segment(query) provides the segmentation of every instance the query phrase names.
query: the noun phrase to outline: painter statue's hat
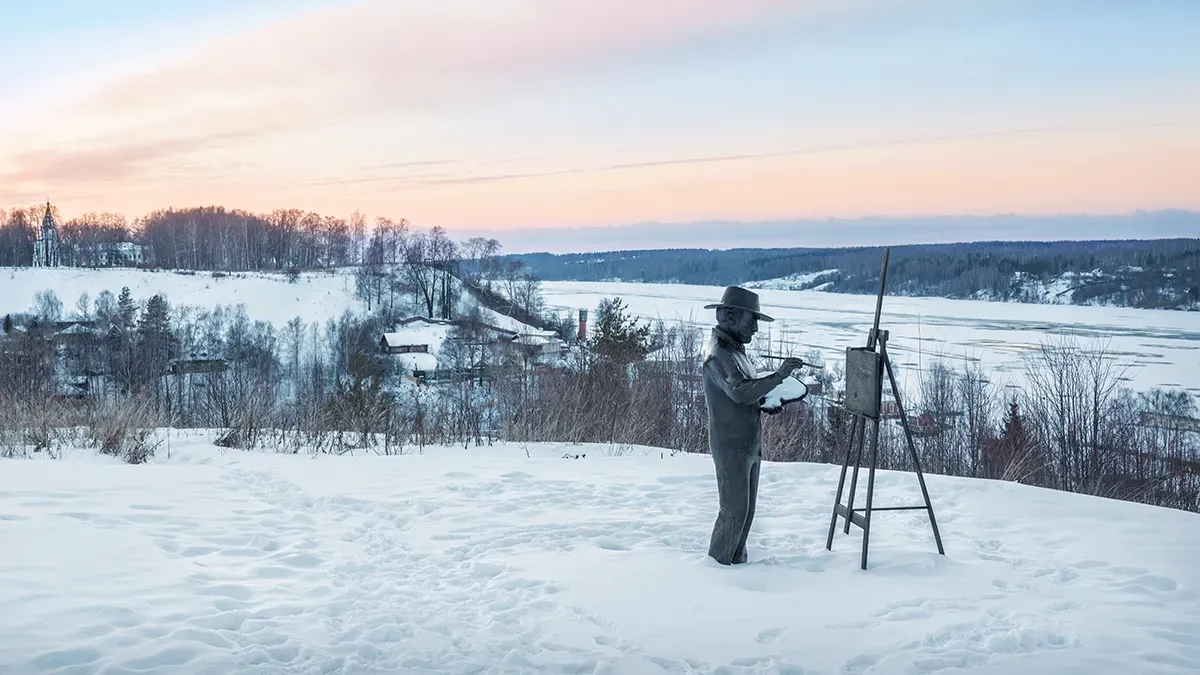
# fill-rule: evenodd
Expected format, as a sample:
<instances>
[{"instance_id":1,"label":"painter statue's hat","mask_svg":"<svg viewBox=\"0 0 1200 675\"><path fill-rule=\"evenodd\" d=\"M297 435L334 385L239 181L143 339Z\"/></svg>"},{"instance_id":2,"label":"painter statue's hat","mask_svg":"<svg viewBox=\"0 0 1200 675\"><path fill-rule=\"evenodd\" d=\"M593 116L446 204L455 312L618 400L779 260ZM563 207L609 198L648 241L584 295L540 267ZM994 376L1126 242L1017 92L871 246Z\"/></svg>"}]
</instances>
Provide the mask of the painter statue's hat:
<instances>
[{"instance_id":1,"label":"painter statue's hat","mask_svg":"<svg viewBox=\"0 0 1200 675\"><path fill-rule=\"evenodd\" d=\"M763 313L760 309L759 297L756 293L737 286L730 286L725 288L720 303L706 305L704 309L714 309L724 307L734 308L748 311L756 315L761 321L772 322L773 318Z\"/></svg>"}]
</instances>

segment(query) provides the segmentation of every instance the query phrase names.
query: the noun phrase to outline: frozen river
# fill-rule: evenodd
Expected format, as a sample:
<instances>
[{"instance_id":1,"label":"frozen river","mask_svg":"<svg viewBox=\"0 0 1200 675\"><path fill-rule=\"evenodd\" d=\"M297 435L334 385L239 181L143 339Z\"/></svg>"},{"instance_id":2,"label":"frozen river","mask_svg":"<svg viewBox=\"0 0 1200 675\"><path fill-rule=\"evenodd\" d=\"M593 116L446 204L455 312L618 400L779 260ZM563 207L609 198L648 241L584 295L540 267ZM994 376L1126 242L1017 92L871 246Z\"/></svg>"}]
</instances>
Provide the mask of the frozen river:
<instances>
[{"instance_id":1,"label":"frozen river","mask_svg":"<svg viewBox=\"0 0 1200 675\"><path fill-rule=\"evenodd\" d=\"M1132 389L1145 390L1155 387L1183 388L1200 397L1200 313L1176 311L1061 305L1044 305L890 296L884 300L881 328L890 330L889 353L904 374L936 357L979 360L997 385L1019 384L1023 355L1067 332L1078 335L1085 345L1103 343L1129 368L1125 374ZM798 355L817 348L829 365L843 360L846 346L863 346L874 316L875 296L837 294L814 291L761 290L760 295L764 311L776 318L775 324L762 324L758 340L766 337L768 327L776 344L782 338L786 349ZM621 297L636 314L651 319L694 321L706 325L713 323L713 312L702 307L720 299L722 287L657 284L586 282L543 282L543 290L550 307L594 310L602 298Z\"/></svg>"}]
</instances>

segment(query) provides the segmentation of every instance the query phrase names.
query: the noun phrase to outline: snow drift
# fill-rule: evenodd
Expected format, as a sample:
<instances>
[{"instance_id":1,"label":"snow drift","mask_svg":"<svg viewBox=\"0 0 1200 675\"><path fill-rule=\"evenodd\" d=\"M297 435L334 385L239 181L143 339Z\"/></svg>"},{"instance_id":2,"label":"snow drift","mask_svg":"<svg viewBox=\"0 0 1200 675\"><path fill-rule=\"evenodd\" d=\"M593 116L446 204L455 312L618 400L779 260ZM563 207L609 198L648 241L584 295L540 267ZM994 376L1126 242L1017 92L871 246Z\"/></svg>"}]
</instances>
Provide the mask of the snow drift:
<instances>
[{"instance_id":1,"label":"snow drift","mask_svg":"<svg viewBox=\"0 0 1200 675\"><path fill-rule=\"evenodd\" d=\"M8 268L0 271L0 314L25 312L31 309L39 292L52 290L61 303L64 315L72 314L79 296L86 293L93 302L100 292L107 290L116 297L126 285L136 301L143 302L154 294L163 294L172 308L190 306L211 310L219 305L231 309L240 304L245 306L248 317L254 321L265 321L279 328L297 316L305 322L324 322L347 311L358 312L366 309L356 296L353 274L340 271L300 273L292 283L285 274L261 272L214 273L206 271L153 271L125 268Z\"/></svg>"},{"instance_id":2,"label":"snow drift","mask_svg":"<svg viewBox=\"0 0 1200 675\"><path fill-rule=\"evenodd\" d=\"M107 463L81 451L75 460L0 460L0 673L320 673L475 672L750 673L1193 673L1200 669L1200 515L1002 483L928 476L948 555L938 556L923 513L879 514L873 526L871 568L858 570L859 534L838 535L831 553L824 543L838 466L765 465L749 564L726 569L704 557L717 499L710 458L635 447L620 457L604 446L503 445L490 448L436 449L405 456L304 457L220 451L203 435L175 435L150 465ZM877 504L909 503L919 494L913 475L884 471L877 476Z\"/></svg>"}]
</instances>

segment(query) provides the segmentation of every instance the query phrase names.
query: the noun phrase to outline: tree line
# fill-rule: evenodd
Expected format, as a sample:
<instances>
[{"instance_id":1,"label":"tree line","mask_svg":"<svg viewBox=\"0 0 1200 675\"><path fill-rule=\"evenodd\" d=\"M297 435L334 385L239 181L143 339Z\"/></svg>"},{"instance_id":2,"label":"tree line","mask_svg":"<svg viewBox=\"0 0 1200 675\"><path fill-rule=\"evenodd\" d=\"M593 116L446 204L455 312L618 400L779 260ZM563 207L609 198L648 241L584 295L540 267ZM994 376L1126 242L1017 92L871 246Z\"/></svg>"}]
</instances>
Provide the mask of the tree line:
<instances>
[{"instance_id":1,"label":"tree line","mask_svg":"<svg viewBox=\"0 0 1200 675\"><path fill-rule=\"evenodd\" d=\"M114 243L129 242L147 246L148 255L142 265L156 268L229 271L330 269L371 261L375 266L393 264L412 255L430 262L428 269L443 269L442 290L449 284L450 268L464 257L476 261L487 259L501 269L516 267L537 280L614 281L724 285L783 279L781 287L851 293L874 293L881 247L708 250L704 249L640 250L582 254L528 254L500 256L496 240L477 238L466 256L456 256L455 245L441 228L432 228L426 241L409 243L405 235L378 238L367 231L411 231L407 221L378 216L372 224L359 210L344 218L295 209L277 209L264 214L215 206L157 210L131 222L119 213L88 213L63 221L54 205L50 207L60 232L64 265L85 266L101 264L97 251ZM1154 240L954 243L892 247L889 288L901 295L1035 302L1050 300L1046 295L1061 294L1075 303L1095 303L1144 308L1200 309L1200 238ZM29 266L45 205L0 211L0 266ZM446 307L434 301L434 279L426 284L426 307L430 314ZM469 262L456 271L468 275L488 272ZM1072 274L1068 288L1048 287ZM790 282L797 274L810 277Z\"/></svg>"},{"instance_id":2,"label":"tree line","mask_svg":"<svg viewBox=\"0 0 1200 675\"><path fill-rule=\"evenodd\" d=\"M989 242L891 246L888 291L901 295L1042 302L1045 285L1072 273L1078 281L1069 291L1072 303L1101 303L1144 308L1200 309L1200 238L1147 240L1044 242ZM881 247L846 248L637 250L582 254L513 254L503 260L519 261L542 280L591 281L618 280L651 283L676 283L719 286L782 279L781 287L802 290L813 288L842 293L876 293ZM785 278L799 275L810 277L790 283Z\"/></svg>"},{"instance_id":3,"label":"tree line","mask_svg":"<svg viewBox=\"0 0 1200 675\"><path fill-rule=\"evenodd\" d=\"M64 265L91 266L99 264L94 252L101 246L129 242L147 247L151 256L142 266L171 269L230 271L326 269L358 264L369 241L367 216L358 211L344 218L295 209L276 209L266 214L216 206L159 209L130 222L120 213L87 213L63 221L56 206L49 206L58 229ZM30 266L35 242L39 232L46 205L0 211L0 266ZM375 227L391 220L380 216Z\"/></svg>"}]
</instances>

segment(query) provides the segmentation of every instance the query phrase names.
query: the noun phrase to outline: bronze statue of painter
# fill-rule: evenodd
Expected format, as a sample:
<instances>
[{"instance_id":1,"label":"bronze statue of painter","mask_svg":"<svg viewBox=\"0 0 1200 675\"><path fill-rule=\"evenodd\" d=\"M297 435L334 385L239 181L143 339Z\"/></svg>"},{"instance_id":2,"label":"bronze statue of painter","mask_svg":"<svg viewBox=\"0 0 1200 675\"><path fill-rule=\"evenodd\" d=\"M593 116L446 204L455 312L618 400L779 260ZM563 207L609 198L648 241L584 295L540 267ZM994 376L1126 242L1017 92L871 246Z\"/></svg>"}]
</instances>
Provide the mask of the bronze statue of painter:
<instances>
[{"instance_id":1,"label":"bronze statue of painter","mask_svg":"<svg viewBox=\"0 0 1200 675\"><path fill-rule=\"evenodd\" d=\"M747 562L746 544L754 514L762 455L762 441L760 400L804 364L798 358L785 358L775 372L761 376L745 352L745 345L750 343L761 321L774 321L760 310L758 294L739 287L727 287L719 303L708 305L704 309L716 309L717 324L704 348L703 377L709 425L709 447L715 466L719 497L719 513L712 531L709 555L723 565Z\"/></svg>"}]
</instances>

